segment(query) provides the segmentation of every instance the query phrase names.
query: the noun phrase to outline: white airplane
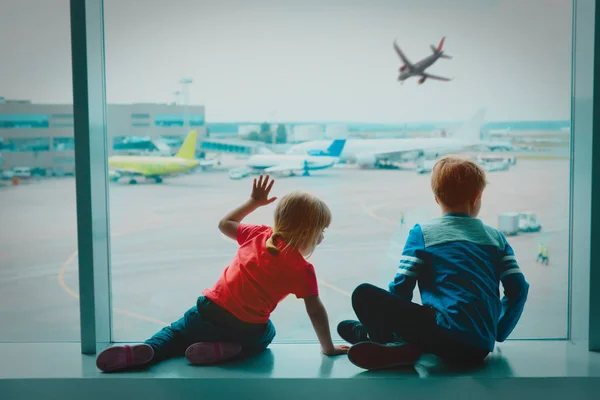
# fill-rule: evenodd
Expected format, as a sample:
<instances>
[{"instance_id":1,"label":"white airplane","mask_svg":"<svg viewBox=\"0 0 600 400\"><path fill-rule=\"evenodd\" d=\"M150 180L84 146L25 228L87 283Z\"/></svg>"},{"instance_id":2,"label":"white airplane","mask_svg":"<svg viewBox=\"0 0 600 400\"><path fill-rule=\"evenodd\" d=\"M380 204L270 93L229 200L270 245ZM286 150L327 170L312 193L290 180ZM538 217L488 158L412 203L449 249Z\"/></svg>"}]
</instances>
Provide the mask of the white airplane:
<instances>
[{"instance_id":1,"label":"white airplane","mask_svg":"<svg viewBox=\"0 0 600 400\"><path fill-rule=\"evenodd\" d=\"M257 154L250 157L247 162L245 170L231 170L229 176L233 179L240 179L248 175L252 171L258 171L268 173L282 173L287 172L294 176L294 171L302 171L304 176L308 176L310 171L326 169L331 167L337 162L346 142L345 138L331 141L326 149L307 152L303 154L294 155L290 154L276 154L269 151L266 154L263 148L263 154Z\"/></svg>"},{"instance_id":2,"label":"white airplane","mask_svg":"<svg viewBox=\"0 0 600 400\"><path fill-rule=\"evenodd\" d=\"M444 155L459 153L473 149L478 149L486 145L480 138L481 127L484 120L485 110L481 109L470 120L460 127L449 137L423 138L370 139L348 139L340 156L340 161L347 162L355 162L362 168L378 167L393 162L415 161L421 159L436 159ZM294 146L288 150L287 154L308 154L322 149L331 144L330 140L319 140L302 143Z\"/></svg>"}]
</instances>

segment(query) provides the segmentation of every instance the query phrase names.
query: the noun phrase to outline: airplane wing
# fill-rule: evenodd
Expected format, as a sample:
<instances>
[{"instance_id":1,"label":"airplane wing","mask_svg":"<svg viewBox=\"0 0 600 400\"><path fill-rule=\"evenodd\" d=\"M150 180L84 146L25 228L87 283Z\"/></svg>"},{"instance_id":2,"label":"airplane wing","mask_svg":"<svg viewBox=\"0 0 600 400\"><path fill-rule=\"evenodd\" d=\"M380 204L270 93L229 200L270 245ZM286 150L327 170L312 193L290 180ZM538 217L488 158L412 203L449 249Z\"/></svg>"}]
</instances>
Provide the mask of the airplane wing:
<instances>
[{"instance_id":1,"label":"airplane wing","mask_svg":"<svg viewBox=\"0 0 600 400\"><path fill-rule=\"evenodd\" d=\"M429 79L433 79L443 81L449 81L453 80L451 78L447 78L434 75L428 73L424 73L421 75Z\"/></svg>"},{"instance_id":2,"label":"airplane wing","mask_svg":"<svg viewBox=\"0 0 600 400\"><path fill-rule=\"evenodd\" d=\"M394 48L396 52L403 62L404 64L412 66L412 64L404 54L397 44L398 43L394 42Z\"/></svg>"}]
</instances>

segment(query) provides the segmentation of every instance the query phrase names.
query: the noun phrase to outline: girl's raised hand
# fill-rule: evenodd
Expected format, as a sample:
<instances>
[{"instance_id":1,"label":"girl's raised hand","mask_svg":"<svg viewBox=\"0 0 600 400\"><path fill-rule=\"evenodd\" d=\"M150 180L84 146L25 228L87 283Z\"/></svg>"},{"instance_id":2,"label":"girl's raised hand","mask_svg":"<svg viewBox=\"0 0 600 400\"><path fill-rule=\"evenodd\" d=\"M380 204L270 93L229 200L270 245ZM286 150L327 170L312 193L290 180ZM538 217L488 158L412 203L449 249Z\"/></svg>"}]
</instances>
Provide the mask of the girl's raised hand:
<instances>
[{"instance_id":1,"label":"girl's raised hand","mask_svg":"<svg viewBox=\"0 0 600 400\"><path fill-rule=\"evenodd\" d=\"M262 206L267 205L275 201L278 197L273 197L269 198L269 194L275 181L271 179L269 182L269 175L267 175L263 181L263 174L258 179L254 178L253 187L251 195L251 199L259 205Z\"/></svg>"}]
</instances>

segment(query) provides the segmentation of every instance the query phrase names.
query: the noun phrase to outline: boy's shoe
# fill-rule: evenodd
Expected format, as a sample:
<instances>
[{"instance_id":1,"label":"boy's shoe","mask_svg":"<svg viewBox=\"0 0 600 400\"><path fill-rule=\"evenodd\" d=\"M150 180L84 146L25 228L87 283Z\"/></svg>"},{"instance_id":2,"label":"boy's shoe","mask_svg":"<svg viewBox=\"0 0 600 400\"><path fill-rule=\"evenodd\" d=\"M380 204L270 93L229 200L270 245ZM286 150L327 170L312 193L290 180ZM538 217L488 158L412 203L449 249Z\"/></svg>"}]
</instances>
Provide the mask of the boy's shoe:
<instances>
[{"instance_id":1,"label":"boy's shoe","mask_svg":"<svg viewBox=\"0 0 600 400\"><path fill-rule=\"evenodd\" d=\"M351 320L344 320L338 324L337 329L339 336L347 342L353 344L370 340L367 333L365 328L359 321Z\"/></svg>"},{"instance_id":2,"label":"boy's shoe","mask_svg":"<svg viewBox=\"0 0 600 400\"><path fill-rule=\"evenodd\" d=\"M213 364L229 360L237 356L241 352L242 347L239 343L217 342L201 342L190 345L185 352L186 359L193 365L202 365Z\"/></svg>"},{"instance_id":3,"label":"boy's shoe","mask_svg":"<svg viewBox=\"0 0 600 400\"><path fill-rule=\"evenodd\" d=\"M413 366L420 357L422 353L416 346L404 343L399 343L381 344L373 342L361 342L351 347L348 352L348 358L353 364L361 368L371 370L397 367L402 366Z\"/></svg>"},{"instance_id":4,"label":"boy's shoe","mask_svg":"<svg viewBox=\"0 0 600 400\"><path fill-rule=\"evenodd\" d=\"M141 366L150 362L154 356L154 351L152 347L146 344L138 344L133 346L125 345L113 346L106 349L99 353L96 362L97 367L104 372L111 372Z\"/></svg>"}]
</instances>

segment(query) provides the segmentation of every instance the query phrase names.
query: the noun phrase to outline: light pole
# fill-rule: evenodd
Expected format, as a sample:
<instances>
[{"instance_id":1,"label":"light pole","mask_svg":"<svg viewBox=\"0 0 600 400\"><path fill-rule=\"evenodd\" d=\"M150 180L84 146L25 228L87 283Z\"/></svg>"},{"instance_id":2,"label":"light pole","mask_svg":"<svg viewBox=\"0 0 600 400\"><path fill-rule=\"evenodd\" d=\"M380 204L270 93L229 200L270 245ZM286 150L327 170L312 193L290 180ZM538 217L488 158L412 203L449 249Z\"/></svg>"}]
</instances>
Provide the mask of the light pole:
<instances>
[{"instance_id":1,"label":"light pole","mask_svg":"<svg viewBox=\"0 0 600 400\"><path fill-rule=\"evenodd\" d=\"M180 96L182 92L179 90L177 90L173 92L173 94L175 97L175 105L178 105L180 100Z\"/></svg>"},{"instance_id":2,"label":"light pole","mask_svg":"<svg viewBox=\"0 0 600 400\"><path fill-rule=\"evenodd\" d=\"M184 126L186 133L186 135L189 131L189 124L188 111L189 97L189 93L188 86L193 82L191 78L181 78L179 82L182 86L182 88L181 92L183 93L184 107Z\"/></svg>"}]
</instances>

